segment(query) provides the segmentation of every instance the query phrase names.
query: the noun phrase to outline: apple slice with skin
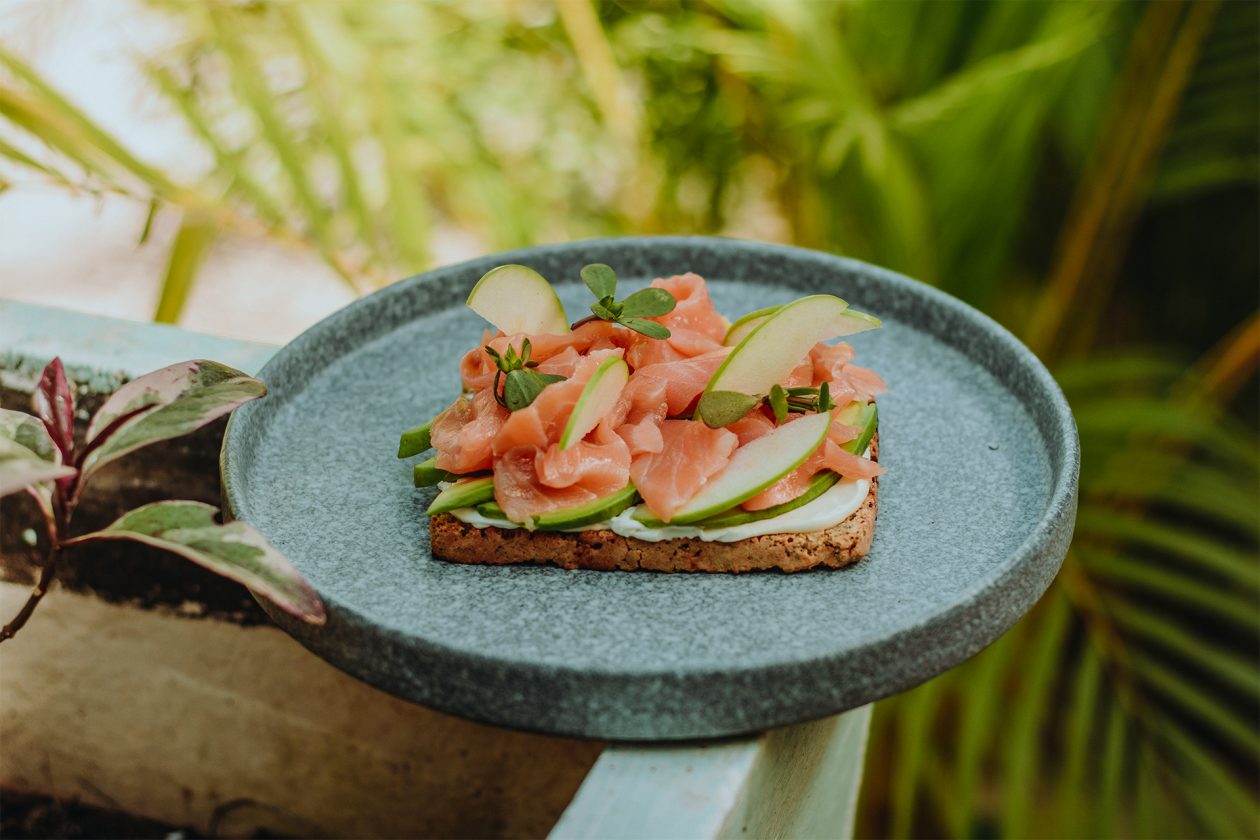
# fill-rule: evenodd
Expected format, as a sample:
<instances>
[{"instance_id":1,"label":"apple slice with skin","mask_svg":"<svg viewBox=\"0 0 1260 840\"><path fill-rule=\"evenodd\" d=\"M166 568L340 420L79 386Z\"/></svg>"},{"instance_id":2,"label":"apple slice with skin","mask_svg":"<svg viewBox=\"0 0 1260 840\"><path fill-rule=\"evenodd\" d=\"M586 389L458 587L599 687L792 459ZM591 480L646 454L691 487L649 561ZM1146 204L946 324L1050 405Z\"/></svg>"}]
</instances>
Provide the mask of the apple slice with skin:
<instances>
[{"instance_id":1,"label":"apple slice with skin","mask_svg":"<svg viewBox=\"0 0 1260 840\"><path fill-rule=\"evenodd\" d=\"M879 325L879 320L862 312L850 315L845 301L830 295L813 295L783 306L766 317L745 336L716 371L707 385L695 415L710 425L724 425L743 413L739 407L749 408L774 385L783 382L817 342L871 329ZM739 395L746 397L747 406Z\"/></svg>"},{"instance_id":2,"label":"apple slice with skin","mask_svg":"<svg viewBox=\"0 0 1260 840\"><path fill-rule=\"evenodd\" d=\"M469 294L466 305L492 325L506 334L567 334L570 330L569 322L562 305L552 286L537 272L527 266L510 264L494 268L481 277Z\"/></svg>"},{"instance_id":3,"label":"apple slice with skin","mask_svg":"<svg viewBox=\"0 0 1260 840\"><path fill-rule=\"evenodd\" d=\"M736 321L729 328L723 340L724 346L736 346L745 338L771 316L778 312L783 306L772 306L749 313ZM840 330L834 337L851 335L871 329L878 328L881 324L880 320L874 316L851 309L846 309L842 317L843 323L838 325Z\"/></svg>"},{"instance_id":4,"label":"apple slice with skin","mask_svg":"<svg viewBox=\"0 0 1260 840\"><path fill-rule=\"evenodd\" d=\"M786 305L768 317L743 338L710 379L704 392L727 391L751 395L763 395L769 392L772 386L784 381L816 343L838 336L843 326L842 318L849 304L839 298L828 295L812 295Z\"/></svg>"},{"instance_id":5,"label":"apple slice with skin","mask_svg":"<svg viewBox=\"0 0 1260 840\"><path fill-rule=\"evenodd\" d=\"M780 309L782 305L777 305L753 311L743 316L730 325L723 340L723 346L736 346L749 334L765 320Z\"/></svg>"},{"instance_id":6,"label":"apple slice with skin","mask_svg":"<svg viewBox=\"0 0 1260 840\"><path fill-rule=\"evenodd\" d=\"M867 313L857 311L850 308L846 310L842 318L842 323L838 325L841 330L835 337L843 337L878 328L882 325L880 319Z\"/></svg>"},{"instance_id":7,"label":"apple slice with skin","mask_svg":"<svg viewBox=\"0 0 1260 840\"><path fill-rule=\"evenodd\" d=\"M580 394L558 442L559 449L563 451L582 440L614 407L629 379L629 368L621 358L611 357L601 362L593 373Z\"/></svg>"},{"instance_id":8,"label":"apple slice with skin","mask_svg":"<svg viewBox=\"0 0 1260 840\"><path fill-rule=\"evenodd\" d=\"M669 524L680 525L693 523L727 510L754 496L798 467L824 442L832 419L830 413L808 415L792 420L763 436L736 449L725 469L706 484L695 497L674 514Z\"/></svg>"}]
</instances>

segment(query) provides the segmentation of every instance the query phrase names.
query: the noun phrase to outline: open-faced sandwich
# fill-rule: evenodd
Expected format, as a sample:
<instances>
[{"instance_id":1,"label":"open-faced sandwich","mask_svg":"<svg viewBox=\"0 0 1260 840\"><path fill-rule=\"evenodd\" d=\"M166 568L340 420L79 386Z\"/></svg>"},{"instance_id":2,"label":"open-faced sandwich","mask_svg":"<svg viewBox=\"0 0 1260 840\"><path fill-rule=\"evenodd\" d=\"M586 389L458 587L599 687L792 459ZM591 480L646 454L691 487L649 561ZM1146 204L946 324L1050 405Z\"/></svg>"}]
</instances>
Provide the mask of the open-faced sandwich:
<instances>
[{"instance_id":1,"label":"open-faced sandwich","mask_svg":"<svg viewBox=\"0 0 1260 840\"><path fill-rule=\"evenodd\" d=\"M619 300L612 268L598 264L582 268L581 277L596 298L589 315L571 325L558 298L544 277L523 265L500 266L480 278L467 304L494 327L459 363L464 394L432 420L402 434L399 458L436 451L414 467L415 485L441 489L429 507L432 555L455 562L487 564L552 563L566 568L717 572L845 566L868 553L874 533L879 467L875 395L886 389L878 374L853 364L850 344L826 342L878 327L879 321L831 295L814 295L747 314L732 324L714 309L703 279L694 274L674 275Z\"/></svg>"}]
</instances>

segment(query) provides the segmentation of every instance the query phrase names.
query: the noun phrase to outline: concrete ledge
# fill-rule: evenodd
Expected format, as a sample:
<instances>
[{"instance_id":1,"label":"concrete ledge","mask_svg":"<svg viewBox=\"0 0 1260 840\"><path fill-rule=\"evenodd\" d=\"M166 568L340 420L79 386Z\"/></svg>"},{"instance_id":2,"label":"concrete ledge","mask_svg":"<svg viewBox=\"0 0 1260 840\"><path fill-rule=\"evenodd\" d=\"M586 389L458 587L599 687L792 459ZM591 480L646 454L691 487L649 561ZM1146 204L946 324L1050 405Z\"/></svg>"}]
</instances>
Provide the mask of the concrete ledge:
<instances>
[{"instance_id":1,"label":"concrete ledge","mask_svg":"<svg viewBox=\"0 0 1260 840\"><path fill-rule=\"evenodd\" d=\"M218 619L188 621L163 612L107 603L91 595L54 591L28 626L0 650L0 781L6 787L53 794L208 832L247 837L262 829L284 836L405 837L506 837L546 835L602 750L602 745L513 732L457 719L394 699L324 664L279 630L268 626L244 627ZM0 583L0 613L14 613L26 595L26 587Z\"/></svg>"}]
</instances>

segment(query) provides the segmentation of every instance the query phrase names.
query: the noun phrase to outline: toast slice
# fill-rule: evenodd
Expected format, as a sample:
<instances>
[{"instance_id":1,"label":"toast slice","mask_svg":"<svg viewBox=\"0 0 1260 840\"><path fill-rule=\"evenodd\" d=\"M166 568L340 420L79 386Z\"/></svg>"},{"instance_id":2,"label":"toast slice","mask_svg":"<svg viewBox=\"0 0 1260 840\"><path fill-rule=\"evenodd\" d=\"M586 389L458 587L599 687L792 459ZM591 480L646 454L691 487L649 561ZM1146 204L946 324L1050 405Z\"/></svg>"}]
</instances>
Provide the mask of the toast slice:
<instances>
[{"instance_id":1,"label":"toast slice","mask_svg":"<svg viewBox=\"0 0 1260 840\"><path fill-rule=\"evenodd\" d=\"M617 570L646 570L668 572L739 572L773 570L793 572L819 567L840 568L854 563L868 553L873 540L878 498L878 478L873 478L865 502L844 521L828 529L809 533L769 534L729 543L711 542L690 538L653 542L624 537L609 530L592 530L569 533L474 527L446 513L433 517L429 526L432 555L457 563L497 565L522 564L552 564L567 569ZM878 433L870 445L870 458L878 462Z\"/></svg>"}]
</instances>

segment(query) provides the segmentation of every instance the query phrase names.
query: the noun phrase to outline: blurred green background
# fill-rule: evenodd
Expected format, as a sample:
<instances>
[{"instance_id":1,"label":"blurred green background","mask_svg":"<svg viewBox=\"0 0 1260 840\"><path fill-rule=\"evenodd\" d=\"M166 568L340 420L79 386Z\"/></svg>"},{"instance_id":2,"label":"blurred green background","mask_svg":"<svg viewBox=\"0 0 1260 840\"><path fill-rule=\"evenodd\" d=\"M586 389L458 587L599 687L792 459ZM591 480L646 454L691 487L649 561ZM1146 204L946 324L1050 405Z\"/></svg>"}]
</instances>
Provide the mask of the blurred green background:
<instances>
[{"instance_id":1,"label":"blurred green background","mask_svg":"<svg viewBox=\"0 0 1260 840\"><path fill-rule=\"evenodd\" d=\"M119 196L177 218L155 318L178 320L207 256L228 235L313 250L359 294L432 266L445 238L463 236L484 252L547 241L639 233L715 233L795 243L892 266L986 310L1027 342L1056 373L1075 409L1084 450L1078 535L1059 579L1032 613L995 645L953 672L877 706L858 828L860 836L1257 836L1260 831L1260 464L1257 371L1260 360L1260 5L1252 2L1066 3L976 2L449 2L148 4L178 35L163 53L136 58L165 108L184 124L211 163L194 179L142 160L8 47L0 47L0 157L64 190Z\"/></svg>"}]
</instances>

